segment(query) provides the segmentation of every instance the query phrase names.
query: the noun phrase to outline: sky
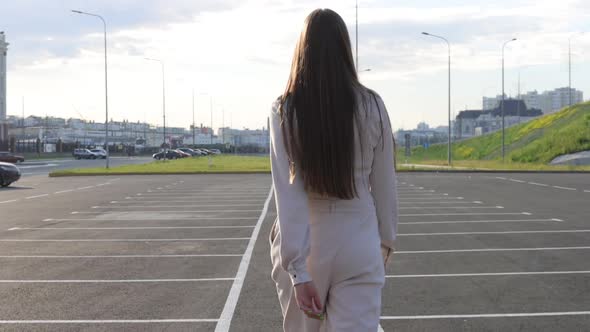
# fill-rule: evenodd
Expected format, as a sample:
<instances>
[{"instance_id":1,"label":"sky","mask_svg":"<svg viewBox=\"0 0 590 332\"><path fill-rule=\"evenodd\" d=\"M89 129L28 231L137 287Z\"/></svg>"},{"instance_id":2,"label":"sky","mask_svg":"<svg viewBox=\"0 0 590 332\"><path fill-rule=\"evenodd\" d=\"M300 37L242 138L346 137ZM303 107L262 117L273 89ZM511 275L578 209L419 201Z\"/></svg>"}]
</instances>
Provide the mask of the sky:
<instances>
[{"instance_id":1,"label":"sky","mask_svg":"<svg viewBox=\"0 0 590 332\"><path fill-rule=\"evenodd\" d=\"M272 102L283 92L288 77L292 54L305 17L315 8L330 8L338 12L347 23L353 45L355 41L355 1L260 0L21 0L2 2L0 10L0 31L5 31L9 43L8 60L8 115L20 115L24 106L25 114L83 118L87 120L104 121L104 56L102 24L98 18L71 13L71 8L102 15L107 22L108 39L109 117L115 120L146 121L158 125L162 124L162 71L159 63L145 60L146 57L161 59L165 65L166 126L190 127L195 91L195 123L210 126L212 113L213 128L226 127L256 129L265 126ZM482 97L501 94L501 51L503 43L512 38L519 39L505 47L505 90L508 95L516 95L520 74L522 91L536 90L543 91L568 85L568 38L572 37L573 86L585 92L585 99L590 99L590 2L586 0L412 0L359 0L359 68L372 70L360 73L362 83L375 90L383 97L395 128L412 129L422 120L434 126L447 124L447 45L440 40L420 34L425 31L446 37L451 42L452 64L452 115L466 109L481 109Z\"/></svg>"}]
</instances>

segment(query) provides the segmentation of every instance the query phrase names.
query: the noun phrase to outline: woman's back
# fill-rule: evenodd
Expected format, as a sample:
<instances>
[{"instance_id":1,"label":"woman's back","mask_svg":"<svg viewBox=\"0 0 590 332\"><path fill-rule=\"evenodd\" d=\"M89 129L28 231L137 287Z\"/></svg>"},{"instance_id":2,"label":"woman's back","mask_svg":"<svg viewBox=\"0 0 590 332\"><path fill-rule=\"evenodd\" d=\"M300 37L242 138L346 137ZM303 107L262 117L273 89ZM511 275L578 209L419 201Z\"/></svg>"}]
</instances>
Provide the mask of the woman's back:
<instances>
[{"instance_id":1,"label":"woman's back","mask_svg":"<svg viewBox=\"0 0 590 332\"><path fill-rule=\"evenodd\" d=\"M392 250L397 219L397 206L393 160L393 142L390 122L383 102L377 94L360 84L354 68L346 26L337 14L329 10L315 10L308 18L296 50L290 79L285 93L273 106L271 114L271 161L277 216L271 235L272 278L276 283L284 319L284 330L289 331L318 331L322 325L330 331L376 331L379 323L381 291L384 281L384 263L381 249Z\"/></svg>"}]
</instances>

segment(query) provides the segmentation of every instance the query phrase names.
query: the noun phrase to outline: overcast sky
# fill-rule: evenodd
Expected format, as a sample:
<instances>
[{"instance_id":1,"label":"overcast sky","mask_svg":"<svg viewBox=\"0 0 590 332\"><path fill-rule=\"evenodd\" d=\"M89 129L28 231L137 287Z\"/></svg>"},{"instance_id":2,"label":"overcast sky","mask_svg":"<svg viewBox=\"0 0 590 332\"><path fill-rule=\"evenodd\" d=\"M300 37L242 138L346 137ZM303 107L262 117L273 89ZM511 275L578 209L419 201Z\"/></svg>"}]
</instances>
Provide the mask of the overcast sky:
<instances>
[{"instance_id":1,"label":"overcast sky","mask_svg":"<svg viewBox=\"0 0 590 332\"><path fill-rule=\"evenodd\" d=\"M162 124L161 73L158 63L143 60L147 57L163 59L166 65L166 104L168 125L188 127L192 120L192 89L196 90L196 124L210 125L209 104L212 95L214 112L213 126L231 125L236 128L260 128L265 125L271 102L284 90L295 42L306 14L318 7L332 8L341 14L348 25L354 45L355 1L331 0L65 0L57 1L22 0L3 2L0 13L0 29L5 31L9 43L8 114L21 114L21 97L25 97L25 114L82 117L89 120L104 121L102 23L96 18L73 14L70 8L102 14L108 22L110 116L115 120L148 121L154 124ZM509 95L517 92L517 78L520 71L523 91L544 90L567 86L567 40L573 33L590 30L590 2L586 0L442 0L359 0L359 68L372 70L360 74L363 83L379 92L385 100L395 128L414 128L418 122L425 121L434 126L445 124L447 117L447 99L446 45L439 40L421 35L422 30L441 35L451 40L453 57L453 114L466 108L481 109L481 95L495 96L501 92L501 44L512 37L520 39L506 47L506 90ZM586 92L585 99L590 97L590 34L575 36L572 42L574 69L573 86Z\"/></svg>"}]
</instances>

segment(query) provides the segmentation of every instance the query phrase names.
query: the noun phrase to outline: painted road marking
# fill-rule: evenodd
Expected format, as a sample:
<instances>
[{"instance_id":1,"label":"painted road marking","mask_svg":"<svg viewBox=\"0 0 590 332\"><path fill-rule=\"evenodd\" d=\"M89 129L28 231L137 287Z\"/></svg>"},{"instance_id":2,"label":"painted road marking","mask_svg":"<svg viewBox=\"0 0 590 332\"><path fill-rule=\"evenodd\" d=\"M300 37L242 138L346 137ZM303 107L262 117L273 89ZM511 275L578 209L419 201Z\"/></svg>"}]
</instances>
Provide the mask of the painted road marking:
<instances>
[{"instance_id":1,"label":"painted road marking","mask_svg":"<svg viewBox=\"0 0 590 332\"><path fill-rule=\"evenodd\" d=\"M82 190L94 188L96 186L85 186L87 187L82 187L76 189L78 190Z\"/></svg>"},{"instance_id":2,"label":"painted road marking","mask_svg":"<svg viewBox=\"0 0 590 332\"><path fill-rule=\"evenodd\" d=\"M130 202L128 201L111 201L110 204L131 204L128 206L135 206L133 204L157 203L194 203L198 201L196 200L140 200L135 200ZM222 199L224 200L209 200L211 201L203 200L198 200L199 203L218 203L221 201L225 203L236 202L240 203L243 202L260 202L260 199L230 200Z\"/></svg>"},{"instance_id":3,"label":"painted road marking","mask_svg":"<svg viewBox=\"0 0 590 332\"><path fill-rule=\"evenodd\" d=\"M539 183L533 182L529 182L527 183L533 185L538 186L547 187L550 185Z\"/></svg>"},{"instance_id":4,"label":"painted road marking","mask_svg":"<svg viewBox=\"0 0 590 332\"><path fill-rule=\"evenodd\" d=\"M411 251L397 251L393 254L412 254L451 253L457 253L480 252L496 252L519 251L547 251L570 250L590 250L590 246L579 246L577 247L558 247L522 248L493 248L471 249L460 249L438 250L433 250Z\"/></svg>"},{"instance_id":5,"label":"painted road marking","mask_svg":"<svg viewBox=\"0 0 590 332\"><path fill-rule=\"evenodd\" d=\"M59 194L71 192L77 190L75 189L67 189L69 190L64 190L55 192L54 194Z\"/></svg>"},{"instance_id":6,"label":"painted road marking","mask_svg":"<svg viewBox=\"0 0 590 332\"><path fill-rule=\"evenodd\" d=\"M572 191L577 191L577 189L575 188L566 187L558 186L553 186L553 188Z\"/></svg>"},{"instance_id":7,"label":"painted road marking","mask_svg":"<svg viewBox=\"0 0 590 332\"><path fill-rule=\"evenodd\" d=\"M423 202L405 201L401 201L397 203L399 204L482 204L482 202L476 201L472 202L464 201L460 202L449 200L445 200L447 201L427 201Z\"/></svg>"},{"instance_id":8,"label":"painted road marking","mask_svg":"<svg viewBox=\"0 0 590 332\"><path fill-rule=\"evenodd\" d=\"M49 258L63 259L66 258L79 258L83 259L98 258L175 258L192 257L190 258L199 257L242 257L242 254L167 254L169 255L164 254L162 255L86 255L88 256L80 255L12 255L14 256L4 255L0 256L0 258L44 258L42 259Z\"/></svg>"},{"instance_id":9,"label":"painted road marking","mask_svg":"<svg viewBox=\"0 0 590 332\"><path fill-rule=\"evenodd\" d=\"M19 200L14 199L13 200L1 201L0 204L3 204L16 202Z\"/></svg>"},{"instance_id":10,"label":"painted road marking","mask_svg":"<svg viewBox=\"0 0 590 332\"><path fill-rule=\"evenodd\" d=\"M234 281L235 278L199 278L197 279L121 279L117 280L113 279L95 280L0 280L0 283L149 283L172 282L194 282L217 281Z\"/></svg>"},{"instance_id":11,"label":"painted road marking","mask_svg":"<svg viewBox=\"0 0 590 332\"><path fill-rule=\"evenodd\" d=\"M25 199L29 200L27 199L32 199L44 197L49 196L49 194L43 194L39 195L31 196L25 198Z\"/></svg>"},{"instance_id":12,"label":"painted road marking","mask_svg":"<svg viewBox=\"0 0 590 332\"><path fill-rule=\"evenodd\" d=\"M522 317L541 317L564 316L571 316L590 315L590 311L579 311L575 312L549 312L527 313L509 313L487 314L467 314L445 315L427 315L405 316L381 316L381 320L412 320L435 319L457 319L480 318L499 318Z\"/></svg>"},{"instance_id":13,"label":"painted road marking","mask_svg":"<svg viewBox=\"0 0 590 332\"><path fill-rule=\"evenodd\" d=\"M427 274L405 275L386 275L386 278L426 278L449 277L477 277L500 276L517 276L540 275L559 275L586 274L590 274L590 271L533 271L531 272L510 272L488 273L473 273L451 274Z\"/></svg>"},{"instance_id":14,"label":"painted road marking","mask_svg":"<svg viewBox=\"0 0 590 332\"><path fill-rule=\"evenodd\" d=\"M425 214L401 214L398 216L403 217L410 217L429 216L447 216L468 215L530 215L530 213L522 212L518 213L447 213Z\"/></svg>"},{"instance_id":15,"label":"painted road marking","mask_svg":"<svg viewBox=\"0 0 590 332\"><path fill-rule=\"evenodd\" d=\"M501 206L420 206L416 207L399 207L399 209L503 209L503 207Z\"/></svg>"},{"instance_id":16,"label":"painted road marking","mask_svg":"<svg viewBox=\"0 0 590 332\"><path fill-rule=\"evenodd\" d=\"M526 231L497 231L463 232L449 232L427 233L414 233L398 234L398 236L434 236L457 235L482 235L505 234L547 234L570 233L586 233L590 232L590 229L583 229L581 230L548 230Z\"/></svg>"},{"instance_id":17,"label":"painted road marking","mask_svg":"<svg viewBox=\"0 0 590 332\"><path fill-rule=\"evenodd\" d=\"M437 221L415 222L401 222L397 224L402 225L426 224L450 224L471 223L501 223L524 222L548 222L546 221L555 222L563 222L563 220L557 219L523 219L521 220L480 220L458 221Z\"/></svg>"},{"instance_id":18,"label":"painted road marking","mask_svg":"<svg viewBox=\"0 0 590 332\"><path fill-rule=\"evenodd\" d=\"M122 205L116 206L92 206L93 209L117 209L138 208L174 208L189 207L194 208L217 207L258 207L262 208L261 204L233 204L229 205L138 205L120 206ZM180 209L179 212L183 212Z\"/></svg>"},{"instance_id":19,"label":"painted road marking","mask_svg":"<svg viewBox=\"0 0 590 332\"><path fill-rule=\"evenodd\" d=\"M405 201L418 201L437 200L462 200L465 198L461 197L426 197L422 198L408 198L400 199L400 202Z\"/></svg>"},{"instance_id":20,"label":"painted road marking","mask_svg":"<svg viewBox=\"0 0 590 332\"><path fill-rule=\"evenodd\" d=\"M269 204L273 195L273 187L271 187L263 209L257 223L241 261L234 281L231 288L218 323L214 332L228 332L241 291L247 272L254 247L257 241L258 236L262 223L266 217L268 210Z\"/></svg>"},{"instance_id":21,"label":"painted road marking","mask_svg":"<svg viewBox=\"0 0 590 332\"><path fill-rule=\"evenodd\" d=\"M584 190L585 193L590 193L590 190Z\"/></svg>"},{"instance_id":22,"label":"painted road marking","mask_svg":"<svg viewBox=\"0 0 590 332\"><path fill-rule=\"evenodd\" d=\"M8 229L9 231L20 230L151 230L174 229L226 229L253 228L256 226L242 225L240 226L190 226L168 227L164 226L146 227L35 227L28 228L26 227L15 227Z\"/></svg>"},{"instance_id":23,"label":"painted road marking","mask_svg":"<svg viewBox=\"0 0 590 332\"><path fill-rule=\"evenodd\" d=\"M234 218L228 217L227 218L221 217L195 217L191 218L176 218L172 219L160 218L161 219L155 218L150 219L142 218L127 218L123 219L113 218L99 218L101 219L93 218L70 218L72 219L64 218L49 218L41 220L45 222L60 221L87 221L91 222L110 221L171 221L192 221L190 220L199 221L204 221L213 220L217 221L222 220L228 221L229 220L234 220L253 221L257 219L253 218L248 218L238 217Z\"/></svg>"},{"instance_id":24,"label":"painted road marking","mask_svg":"<svg viewBox=\"0 0 590 332\"><path fill-rule=\"evenodd\" d=\"M145 319L143 320L0 320L0 324L69 324L142 324L165 323L198 323L217 322L219 319Z\"/></svg>"},{"instance_id":25,"label":"painted road marking","mask_svg":"<svg viewBox=\"0 0 590 332\"><path fill-rule=\"evenodd\" d=\"M149 212L157 213L178 214L184 214L195 213L199 214L212 213L234 213L255 212L259 212L259 210L160 210L154 211L150 210ZM76 214L91 214L101 215L110 211L80 211ZM116 213L122 214L123 213L145 213L146 210L139 211L133 210L116 211ZM107 206L103 208L108 209Z\"/></svg>"},{"instance_id":26,"label":"painted road marking","mask_svg":"<svg viewBox=\"0 0 590 332\"><path fill-rule=\"evenodd\" d=\"M514 182L519 183L525 183L525 181L514 179L510 179L508 180Z\"/></svg>"},{"instance_id":27,"label":"painted road marking","mask_svg":"<svg viewBox=\"0 0 590 332\"><path fill-rule=\"evenodd\" d=\"M196 238L174 239L110 239L0 239L0 242L181 242L204 241L231 241L248 240L251 238L239 237L234 238Z\"/></svg>"}]
</instances>

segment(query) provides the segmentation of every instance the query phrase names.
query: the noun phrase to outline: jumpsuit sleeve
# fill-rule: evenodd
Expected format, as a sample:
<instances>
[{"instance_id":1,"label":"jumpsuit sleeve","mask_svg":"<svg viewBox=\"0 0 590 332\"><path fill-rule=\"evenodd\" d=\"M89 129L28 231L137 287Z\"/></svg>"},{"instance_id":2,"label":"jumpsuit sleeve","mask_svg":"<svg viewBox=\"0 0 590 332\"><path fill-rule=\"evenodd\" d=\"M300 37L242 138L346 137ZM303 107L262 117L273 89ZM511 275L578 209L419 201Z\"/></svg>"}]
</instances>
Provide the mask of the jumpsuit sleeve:
<instances>
[{"instance_id":1,"label":"jumpsuit sleeve","mask_svg":"<svg viewBox=\"0 0 590 332\"><path fill-rule=\"evenodd\" d=\"M282 135L281 120L278 111L278 103L274 103L272 110L270 124L271 146L270 150L272 175L279 227L280 245L280 264L289 274L293 285L312 281L307 269L306 262L310 249L310 235L308 198L300 176L296 175L292 180L290 174L290 162Z\"/></svg>"},{"instance_id":2,"label":"jumpsuit sleeve","mask_svg":"<svg viewBox=\"0 0 590 332\"><path fill-rule=\"evenodd\" d=\"M374 130L379 133L373 137L377 137L377 141L374 147L374 156L370 178L371 193L372 193L375 203L378 221L381 244L391 250L394 248L398 218L398 208L395 171L394 162L394 153L393 138L390 120L383 102L380 97L376 97L375 102L377 103L376 108L370 113L374 114L373 118ZM383 130L381 134L381 122Z\"/></svg>"}]
</instances>

